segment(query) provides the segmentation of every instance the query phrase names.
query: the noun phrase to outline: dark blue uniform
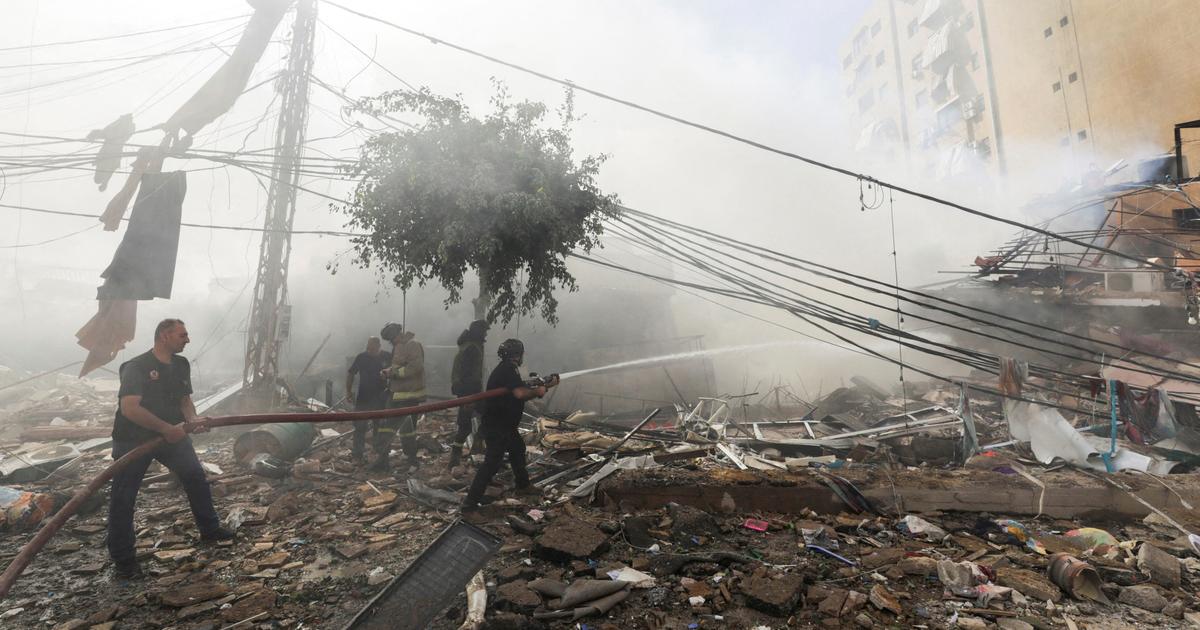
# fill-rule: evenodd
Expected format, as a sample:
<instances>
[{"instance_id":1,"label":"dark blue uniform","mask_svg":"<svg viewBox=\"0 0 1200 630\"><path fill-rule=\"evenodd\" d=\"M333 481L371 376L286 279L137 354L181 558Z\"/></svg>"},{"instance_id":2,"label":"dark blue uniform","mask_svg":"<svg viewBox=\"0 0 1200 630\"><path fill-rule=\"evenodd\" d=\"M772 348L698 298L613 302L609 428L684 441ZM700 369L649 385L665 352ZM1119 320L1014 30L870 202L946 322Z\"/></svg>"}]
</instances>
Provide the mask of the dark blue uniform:
<instances>
[{"instance_id":1,"label":"dark blue uniform","mask_svg":"<svg viewBox=\"0 0 1200 630\"><path fill-rule=\"evenodd\" d=\"M221 526L213 504L210 486L189 438L173 444L164 444L149 454L133 462L114 476L109 509L107 546L111 557L117 565L133 563L135 559L134 507L142 480L151 461L156 459L178 477L186 493L193 515L202 535L211 534ZM184 397L192 394L189 362L181 356L173 356L170 364L163 363L149 351L122 364L120 371L120 388L118 397L138 395L144 408L171 425L185 422L181 406ZM118 403L113 432L113 459L118 459L142 443L157 437L157 433L137 425L124 416Z\"/></svg>"},{"instance_id":2,"label":"dark blue uniform","mask_svg":"<svg viewBox=\"0 0 1200 630\"><path fill-rule=\"evenodd\" d=\"M511 393L482 401L481 433L486 445L485 461L477 472L464 503L467 507L477 505L494 475L499 471L507 453L517 488L524 488L530 485L526 464L526 448L518 430L525 403ZM489 377L486 389L505 388L512 389L523 386L524 382L514 362L505 360L494 369Z\"/></svg>"}]
</instances>

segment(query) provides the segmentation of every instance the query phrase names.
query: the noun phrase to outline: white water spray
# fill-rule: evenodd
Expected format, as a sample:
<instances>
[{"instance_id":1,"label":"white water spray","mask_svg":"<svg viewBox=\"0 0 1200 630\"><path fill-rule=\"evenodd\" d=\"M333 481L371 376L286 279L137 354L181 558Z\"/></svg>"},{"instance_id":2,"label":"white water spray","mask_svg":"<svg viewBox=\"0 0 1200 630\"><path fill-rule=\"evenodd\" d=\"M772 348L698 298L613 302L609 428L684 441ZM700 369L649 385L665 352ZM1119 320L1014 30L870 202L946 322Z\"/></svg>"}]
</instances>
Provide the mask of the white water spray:
<instances>
[{"instance_id":1,"label":"white water spray","mask_svg":"<svg viewBox=\"0 0 1200 630\"><path fill-rule=\"evenodd\" d=\"M800 345L810 345L812 341L802 340L750 344L720 348L685 352L638 359L575 371L563 373L559 375L560 380L566 380L577 376L632 367L637 367L704 356L710 356L761 349L776 348Z\"/></svg>"}]
</instances>

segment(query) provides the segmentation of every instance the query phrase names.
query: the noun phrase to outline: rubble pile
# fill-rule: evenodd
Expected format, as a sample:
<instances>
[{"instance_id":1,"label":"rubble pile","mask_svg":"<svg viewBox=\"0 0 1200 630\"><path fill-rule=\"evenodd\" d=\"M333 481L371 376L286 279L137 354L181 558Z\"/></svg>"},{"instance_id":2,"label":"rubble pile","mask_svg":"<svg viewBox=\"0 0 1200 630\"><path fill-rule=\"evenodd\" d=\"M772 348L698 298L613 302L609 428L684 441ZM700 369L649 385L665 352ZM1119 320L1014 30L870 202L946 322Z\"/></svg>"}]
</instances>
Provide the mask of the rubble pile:
<instances>
[{"instance_id":1,"label":"rubble pile","mask_svg":"<svg viewBox=\"0 0 1200 630\"><path fill-rule=\"evenodd\" d=\"M952 390L910 383L907 400L861 382L809 405L750 416L697 405L651 426L644 416L623 421L586 414L534 420L524 430L538 496L512 496L506 472L488 490L489 503L469 520L502 542L475 582L453 585L459 594L431 627L457 629L472 612L469 628L781 628L785 627L1082 628L1200 627L1200 561L1190 489L1144 474L1117 473L1111 483L1069 467L1041 468L1022 446L980 447L1008 439L999 400L972 399L970 440ZM384 598L412 563L458 518L456 507L472 474L471 462L449 471L446 453L455 422L450 411L421 419L421 466L414 472L372 473L350 462L348 424L322 428L312 445L290 462L233 456L239 433L221 430L194 437L226 525L239 533L234 542L201 543L184 498L169 475L152 468L138 500L138 554L149 576L139 583L110 579L102 496L54 538L0 606L3 627L80 628L343 628L377 596ZM11 560L44 515L108 463L105 439L93 446L77 439L42 443L81 451L65 465L26 482L7 480L0 499L20 506L0 537L0 559ZM10 426L0 438L19 449Z\"/></svg>"}]
</instances>

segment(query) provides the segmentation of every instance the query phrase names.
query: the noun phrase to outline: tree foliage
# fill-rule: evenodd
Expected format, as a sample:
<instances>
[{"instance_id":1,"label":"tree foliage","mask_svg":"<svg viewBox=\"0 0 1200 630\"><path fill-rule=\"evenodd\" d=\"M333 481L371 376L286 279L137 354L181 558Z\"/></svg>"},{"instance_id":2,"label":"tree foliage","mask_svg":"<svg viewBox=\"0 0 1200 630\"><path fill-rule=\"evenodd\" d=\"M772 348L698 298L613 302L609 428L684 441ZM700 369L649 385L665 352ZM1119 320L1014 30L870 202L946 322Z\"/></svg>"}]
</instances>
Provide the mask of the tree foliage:
<instances>
[{"instance_id":1,"label":"tree foliage","mask_svg":"<svg viewBox=\"0 0 1200 630\"><path fill-rule=\"evenodd\" d=\"M350 200L340 208L350 216L349 224L366 234L353 240L354 262L360 266L377 269L384 279L403 289L436 281L449 292L446 305L460 302L465 277L471 269L477 271L481 290L476 312L485 307L489 320L507 322L518 313L538 312L549 322L556 322L556 289L577 290L576 280L568 271L565 258L574 250L588 251L598 246L605 219L618 214L617 197L603 194L594 181L605 156L588 156L576 162L572 150L573 98L568 91L557 126L546 125L547 106L533 101L512 102L503 85L498 83L490 114L477 119L461 99L438 96L427 90L390 92L360 102L356 107L377 116L398 114L421 121L410 129L380 133L363 144L358 162L347 170L359 182Z\"/></svg>"}]
</instances>

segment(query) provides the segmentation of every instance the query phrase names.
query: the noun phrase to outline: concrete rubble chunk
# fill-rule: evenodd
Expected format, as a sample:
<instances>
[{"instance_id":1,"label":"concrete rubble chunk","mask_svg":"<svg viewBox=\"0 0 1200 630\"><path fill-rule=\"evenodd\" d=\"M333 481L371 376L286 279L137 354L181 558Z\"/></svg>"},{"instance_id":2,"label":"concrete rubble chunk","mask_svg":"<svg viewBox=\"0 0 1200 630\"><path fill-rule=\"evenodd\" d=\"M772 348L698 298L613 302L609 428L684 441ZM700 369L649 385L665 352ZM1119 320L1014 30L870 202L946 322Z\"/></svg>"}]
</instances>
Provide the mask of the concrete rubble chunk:
<instances>
[{"instance_id":1,"label":"concrete rubble chunk","mask_svg":"<svg viewBox=\"0 0 1200 630\"><path fill-rule=\"evenodd\" d=\"M997 619L997 626L1002 630L1034 630L1034 626L1026 622L1019 619L1002 617L1002 618Z\"/></svg>"},{"instance_id":2,"label":"concrete rubble chunk","mask_svg":"<svg viewBox=\"0 0 1200 630\"><path fill-rule=\"evenodd\" d=\"M1168 588L1177 588L1181 585L1182 567L1181 562L1175 557L1161 550L1149 543L1144 543L1140 546L1137 556L1137 566L1139 570L1148 574L1153 582Z\"/></svg>"},{"instance_id":3,"label":"concrete rubble chunk","mask_svg":"<svg viewBox=\"0 0 1200 630\"><path fill-rule=\"evenodd\" d=\"M997 584L1011 588L1032 599L1042 602L1049 601L1057 603L1062 600L1063 594L1061 590L1042 574L1027 570L1011 568L1004 568L997 571Z\"/></svg>"},{"instance_id":4,"label":"concrete rubble chunk","mask_svg":"<svg viewBox=\"0 0 1200 630\"><path fill-rule=\"evenodd\" d=\"M964 630L986 630L989 626L987 622L982 618L970 616L959 616L957 622L957 628Z\"/></svg>"},{"instance_id":5,"label":"concrete rubble chunk","mask_svg":"<svg viewBox=\"0 0 1200 630\"><path fill-rule=\"evenodd\" d=\"M230 593L230 589L222 584L213 582L202 582L177 588L163 592L160 597L163 604L170 607L179 608L222 597Z\"/></svg>"},{"instance_id":6,"label":"concrete rubble chunk","mask_svg":"<svg viewBox=\"0 0 1200 630\"><path fill-rule=\"evenodd\" d=\"M738 589L745 595L748 606L765 613L779 617L787 617L798 604L803 584L803 577L794 573L781 574L773 577L760 572L738 582Z\"/></svg>"},{"instance_id":7,"label":"concrete rubble chunk","mask_svg":"<svg viewBox=\"0 0 1200 630\"><path fill-rule=\"evenodd\" d=\"M901 559L897 565L898 569L906 575L925 576L936 575L938 562L934 559L926 556L912 556Z\"/></svg>"},{"instance_id":8,"label":"concrete rubble chunk","mask_svg":"<svg viewBox=\"0 0 1200 630\"><path fill-rule=\"evenodd\" d=\"M547 526L535 540L534 554L540 558L563 563L568 563L574 560L592 558L606 551L608 547L608 536L593 525L582 520L570 517L560 517Z\"/></svg>"},{"instance_id":9,"label":"concrete rubble chunk","mask_svg":"<svg viewBox=\"0 0 1200 630\"><path fill-rule=\"evenodd\" d=\"M176 617L180 620L184 620L203 615L211 612L217 609L217 604L213 602L204 602L182 608L178 612Z\"/></svg>"},{"instance_id":10,"label":"concrete rubble chunk","mask_svg":"<svg viewBox=\"0 0 1200 630\"><path fill-rule=\"evenodd\" d=\"M882 585L877 584L873 586L869 595L870 601L875 607L881 610L886 610L898 616L903 615L903 609L898 599Z\"/></svg>"},{"instance_id":11,"label":"concrete rubble chunk","mask_svg":"<svg viewBox=\"0 0 1200 630\"><path fill-rule=\"evenodd\" d=\"M1118 598L1118 602L1153 612L1160 612L1167 606L1168 601L1154 585L1145 584L1122 588Z\"/></svg>"},{"instance_id":12,"label":"concrete rubble chunk","mask_svg":"<svg viewBox=\"0 0 1200 630\"><path fill-rule=\"evenodd\" d=\"M112 620L117 617L120 608L117 606L109 606L96 611L86 619L86 622L89 626L104 623Z\"/></svg>"},{"instance_id":13,"label":"concrete rubble chunk","mask_svg":"<svg viewBox=\"0 0 1200 630\"><path fill-rule=\"evenodd\" d=\"M526 580L517 580L500 585L496 590L496 606L500 608L514 612L531 612L541 604L541 597L528 586Z\"/></svg>"},{"instance_id":14,"label":"concrete rubble chunk","mask_svg":"<svg viewBox=\"0 0 1200 630\"><path fill-rule=\"evenodd\" d=\"M258 589L234 603L228 608L222 611L221 616L225 621L234 623L273 609L277 602L277 593L269 589Z\"/></svg>"},{"instance_id":15,"label":"concrete rubble chunk","mask_svg":"<svg viewBox=\"0 0 1200 630\"><path fill-rule=\"evenodd\" d=\"M896 547L888 547L874 552L862 557L860 561L863 568L870 569L876 569L883 566L894 564L898 562L905 557L905 552L902 548Z\"/></svg>"},{"instance_id":16,"label":"concrete rubble chunk","mask_svg":"<svg viewBox=\"0 0 1200 630\"><path fill-rule=\"evenodd\" d=\"M671 504L668 509L672 520L671 531L672 539L686 545L694 545L696 537L701 539L715 537L720 535L720 527L713 515L709 513L687 505Z\"/></svg>"},{"instance_id":17,"label":"concrete rubble chunk","mask_svg":"<svg viewBox=\"0 0 1200 630\"><path fill-rule=\"evenodd\" d=\"M865 607L869 600L868 595L851 589L847 594L841 612L843 616L851 614Z\"/></svg>"},{"instance_id":18,"label":"concrete rubble chunk","mask_svg":"<svg viewBox=\"0 0 1200 630\"><path fill-rule=\"evenodd\" d=\"M847 598L847 591L844 589L835 589L824 598L820 603L818 607L819 612L830 617L839 617Z\"/></svg>"}]
</instances>

